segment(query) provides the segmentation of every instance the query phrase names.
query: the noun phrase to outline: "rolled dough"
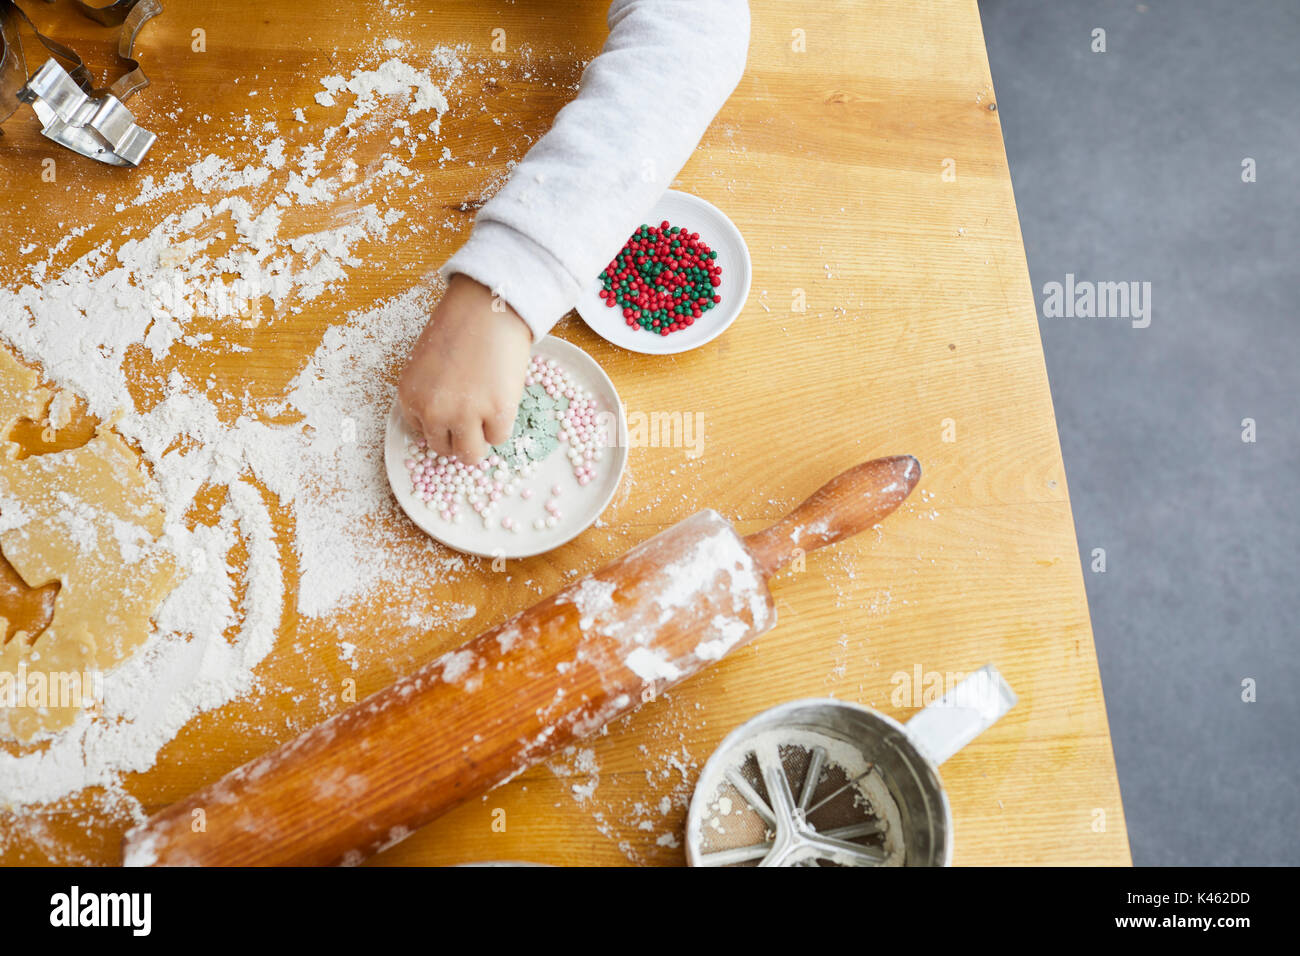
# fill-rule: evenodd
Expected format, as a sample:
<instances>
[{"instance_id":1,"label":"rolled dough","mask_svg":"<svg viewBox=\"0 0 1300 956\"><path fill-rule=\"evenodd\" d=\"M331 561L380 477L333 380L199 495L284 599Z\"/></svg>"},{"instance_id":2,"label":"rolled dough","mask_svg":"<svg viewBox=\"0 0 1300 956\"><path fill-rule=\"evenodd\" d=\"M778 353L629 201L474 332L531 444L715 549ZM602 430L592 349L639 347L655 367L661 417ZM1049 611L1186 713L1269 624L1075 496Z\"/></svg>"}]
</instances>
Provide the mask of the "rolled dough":
<instances>
[{"instance_id":1,"label":"rolled dough","mask_svg":"<svg viewBox=\"0 0 1300 956\"><path fill-rule=\"evenodd\" d=\"M51 622L35 639L20 630L0 650L0 738L28 742L68 727L81 715L82 707L40 705L33 681L54 688L71 675L102 674L131 656L152 632L151 616L182 577L175 560L157 541L164 528L160 496L136 454L113 432L101 425L85 446L18 459L19 447L8 439L19 418L41 419L54 394L40 385L37 376L0 348L0 550L29 589L60 582ZM19 706L4 706L5 679L12 682L26 674L27 691L18 698ZM0 623L7 626L6 607L0 602Z\"/></svg>"}]
</instances>

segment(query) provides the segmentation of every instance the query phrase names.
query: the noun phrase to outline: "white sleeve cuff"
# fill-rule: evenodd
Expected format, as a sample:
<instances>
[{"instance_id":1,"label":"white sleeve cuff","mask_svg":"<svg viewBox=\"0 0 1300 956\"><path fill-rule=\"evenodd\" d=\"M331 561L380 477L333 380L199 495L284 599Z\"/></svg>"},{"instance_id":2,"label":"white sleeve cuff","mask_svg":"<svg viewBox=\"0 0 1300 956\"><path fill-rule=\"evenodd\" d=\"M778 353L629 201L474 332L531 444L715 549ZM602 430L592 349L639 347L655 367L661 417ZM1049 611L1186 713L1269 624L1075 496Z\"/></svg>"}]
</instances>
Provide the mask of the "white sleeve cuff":
<instances>
[{"instance_id":1,"label":"white sleeve cuff","mask_svg":"<svg viewBox=\"0 0 1300 956\"><path fill-rule=\"evenodd\" d=\"M561 317L574 307L582 291L579 282L569 274L563 264L539 244L510 226L491 220L480 220L474 227L470 237L439 271L445 279L457 274L463 274L488 288L513 308L530 328L534 341L540 340Z\"/></svg>"}]
</instances>

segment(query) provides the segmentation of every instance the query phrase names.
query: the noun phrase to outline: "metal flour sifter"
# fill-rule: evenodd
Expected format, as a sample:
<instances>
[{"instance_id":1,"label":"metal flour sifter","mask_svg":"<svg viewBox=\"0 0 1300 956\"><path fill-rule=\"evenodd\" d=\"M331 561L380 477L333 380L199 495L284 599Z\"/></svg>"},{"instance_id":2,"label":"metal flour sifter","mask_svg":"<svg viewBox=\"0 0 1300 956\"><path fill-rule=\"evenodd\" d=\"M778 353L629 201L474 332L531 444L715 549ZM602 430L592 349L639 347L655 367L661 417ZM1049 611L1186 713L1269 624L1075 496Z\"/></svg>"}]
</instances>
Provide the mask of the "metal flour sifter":
<instances>
[{"instance_id":1,"label":"metal flour sifter","mask_svg":"<svg viewBox=\"0 0 1300 956\"><path fill-rule=\"evenodd\" d=\"M905 724L869 708L835 699L802 699L763 712L728 735L704 767L689 808L686 835L687 857L692 866L949 866L953 852L951 808L936 768L1009 711L1018 699L997 669L990 664L964 680Z\"/></svg>"}]
</instances>

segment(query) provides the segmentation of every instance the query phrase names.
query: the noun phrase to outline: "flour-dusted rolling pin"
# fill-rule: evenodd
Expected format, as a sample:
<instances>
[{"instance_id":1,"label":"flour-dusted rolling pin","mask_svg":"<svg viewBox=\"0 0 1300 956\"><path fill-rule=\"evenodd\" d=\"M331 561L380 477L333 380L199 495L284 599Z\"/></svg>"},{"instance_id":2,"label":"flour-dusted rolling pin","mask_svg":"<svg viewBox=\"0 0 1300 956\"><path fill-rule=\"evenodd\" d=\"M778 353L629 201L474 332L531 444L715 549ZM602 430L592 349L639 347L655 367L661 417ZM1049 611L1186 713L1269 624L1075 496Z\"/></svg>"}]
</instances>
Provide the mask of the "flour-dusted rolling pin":
<instances>
[{"instance_id":1,"label":"flour-dusted rolling pin","mask_svg":"<svg viewBox=\"0 0 1300 956\"><path fill-rule=\"evenodd\" d=\"M309 865L359 862L454 807L493 788L685 678L774 626L777 617L766 581L797 553L829 545L873 526L900 505L920 478L920 466L913 457L899 456L869 461L839 475L774 526L743 539L717 511L705 510L655 536L602 569L169 808L126 834L127 865ZM205 826L194 827L200 809Z\"/></svg>"}]
</instances>

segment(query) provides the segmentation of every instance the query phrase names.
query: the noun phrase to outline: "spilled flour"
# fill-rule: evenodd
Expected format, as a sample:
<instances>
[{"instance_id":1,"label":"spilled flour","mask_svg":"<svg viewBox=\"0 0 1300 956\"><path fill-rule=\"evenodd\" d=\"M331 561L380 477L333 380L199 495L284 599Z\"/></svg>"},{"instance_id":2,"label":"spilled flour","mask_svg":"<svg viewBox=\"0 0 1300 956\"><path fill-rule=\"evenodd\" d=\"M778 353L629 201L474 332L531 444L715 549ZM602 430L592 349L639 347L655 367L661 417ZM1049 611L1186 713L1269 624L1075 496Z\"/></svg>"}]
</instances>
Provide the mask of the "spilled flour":
<instances>
[{"instance_id":1,"label":"spilled flour","mask_svg":"<svg viewBox=\"0 0 1300 956\"><path fill-rule=\"evenodd\" d=\"M191 106L155 118L161 137L144 169L103 180L112 198L60 167L60 184L91 212L59 224L55 237L19 229L0 278L0 549L18 565L23 542L64 540L56 613L102 599L89 572L80 586L66 569L121 566L132 580L151 580L108 641L65 642L67 667L88 660L105 672L97 707L11 726L0 715L0 858L80 864L117 862L122 819L139 819L163 774L133 781L188 724L203 737L182 736L166 760L172 765L215 736L227 758L264 748L339 708L339 681L398 674L458 633L476 632L475 588L509 591L505 603L526 604L581 574L578 567L489 576L410 529L393 504L382 469L383 426L396 370L441 290L436 280L420 283L409 262L449 251L448 235L464 232L475 207L503 182L511 166L470 138L513 65L391 39L357 62L324 68L286 104L253 76L237 77L258 109L214 118ZM685 746L706 731L698 703L639 716L655 746L638 750L645 786L619 787L607 738L554 759L572 799L632 861L680 859L679 836L699 760ZM55 663L51 639L74 633L79 621L58 619L31 643L19 636L6 643L0 670ZM549 62L538 72L525 51L519 79L570 95L580 73ZM98 420L101 432L69 451L30 450L33 424L73 444L86 415ZM130 455L130 472L91 482L85 461L109 457L109 448ZM37 481L10 485L16 465L57 475L60 486L42 498ZM695 652L710 659L733 641L725 619ZM664 499L646 493L635 516L661 522ZM415 287L378 303L369 291L383 269L386 289ZM5 439L12 421L23 422L25 459ZM367 628L379 605L392 624L379 641ZM138 515L109 507L105 486L140 508ZM219 737L197 716L243 698L222 710ZM26 583L39 588L52 568L24 567ZM453 654L450 677L469 678L465 658ZM358 11L358 18L387 16L387 3ZM532 141L528 135L500 151L520 155ZM406 262L409 283L393 285L391 273ZM702 458L668 470L699 474ZM2 361L10 354L22 362L8 379ZM632 846L627 835L649 833L648 847ZM23 168L15 157L0 157L0 169ZM610 533L608 547L628 544Z\"/></svg>"},{"instance_id":2,"label":"spilled flour","mask_svg":"<svg viewBox=\"0 0 1300 956\"><path fill-rule=\"evenodd\" d=\"M104 671L97 706L86 710L32 706L0 718L0 807L49 802L91 787L116 788L123 774L150 769L160 749L196 715L257 689L254 669L274 648L286 612L317 619L354 606L385 583L463 567L429 542L396 550L382 524L393 508L381 466L384 415L392 398L391 373L423 325L439 290L433 280L334 324L278 399L224 394L193 373L193 356L248 353L254 329L258 348L275 344L276 323L338 289L365 265L365 251L428 228L409 219L393 186L414 187L423 179L402 162L439 135L448 89L465 70L457 51L439 47L415 63L388 55L377 67L324 78L316 102L336 122L311 143L290 148L274 121L243 123L259 161L241 166L211 154L161 177L142 176L136 197L117 204L117 213L144 208L147 226L97 231L104 239L67 265L55 265L90 227L74 227L19 279L11 267L0 288L0 345L25 365L0 365L8 392L37 369L46 385L22 390L35 398L0 410L0 544L31 587L56 577L64 582L53 624L32 641L23 633L4 645L3 667L85 666ZM69 421L74 398L100 425L99 434L79 448L21 458L5 438L12 421L33 418L55 431ZM68 615L102 601L95 581L70 578L76 565L150 570L153 585L121 615L87 622ZM354 158L368 134L407 151ZM105 478L103 462L137 453L144 464ZM53 540L65 542L66 559L58 568L37 560ZM276 513L288 513L290 534L276 534ZM285 566L297 567L296 590L286 582Z\"/></svg>"}]
</instances>

